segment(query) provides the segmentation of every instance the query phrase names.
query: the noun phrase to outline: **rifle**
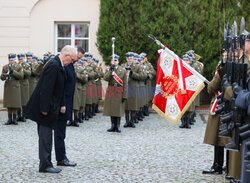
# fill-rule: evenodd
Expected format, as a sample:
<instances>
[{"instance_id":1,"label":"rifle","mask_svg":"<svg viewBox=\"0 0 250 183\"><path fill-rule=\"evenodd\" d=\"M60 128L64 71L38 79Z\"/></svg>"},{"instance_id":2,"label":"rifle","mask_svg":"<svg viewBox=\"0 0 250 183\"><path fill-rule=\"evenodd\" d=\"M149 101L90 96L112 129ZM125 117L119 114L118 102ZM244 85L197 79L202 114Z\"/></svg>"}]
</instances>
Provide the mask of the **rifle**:
<instances>
[{"instance_id":1,"label":"rifle","mask_svg":"<svg viewBox=\"0 0 250 183\"><path fill-rule=\"evenodd\" d=\"M242 36L245 26L244 18L242 18L241 25L240 36L237 35L237 25L235 21L231 29L228 24L227 29L224 33L226 32L227 36L226 43L224 38L225 47L228 52L227 60L226 64L227 68L227 79L223 83L222 90L226 91L225 90L228 83L232 86L232 96L229 101L224 101L224 109L218 108L218 109L221 114L221 122L225 124L220 127L219 136L228 137L232 137L232 131L235 130L235 135L225 147L229 150L239 151L241 141L240 137L245 128L241 127L243 123L245 116L245 111L239 108L235 105L235 101L238 94L242 89L246 88L247 66L244 62L244 58L243 59L243 63L239 63L239 45L242 49L244 47L245 41L241 39L245 37ZM236 59L236 50L238 54ZM233 55L233 62L232 59L232 53ZM225 33L224 36L225 39ZM237 63L236 61L237 58ZM244 52L243 55L244 56Z\"/></svg>"}]
</instances>

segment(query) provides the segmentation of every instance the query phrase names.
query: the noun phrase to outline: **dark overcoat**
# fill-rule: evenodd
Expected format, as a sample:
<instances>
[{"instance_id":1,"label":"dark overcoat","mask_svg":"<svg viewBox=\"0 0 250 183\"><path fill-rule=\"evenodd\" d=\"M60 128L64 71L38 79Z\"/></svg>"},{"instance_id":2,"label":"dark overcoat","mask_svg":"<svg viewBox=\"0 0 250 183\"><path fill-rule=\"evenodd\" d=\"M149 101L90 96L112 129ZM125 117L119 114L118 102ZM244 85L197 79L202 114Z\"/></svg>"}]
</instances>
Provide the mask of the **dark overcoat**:
<instances>
[{"instance_id":1,"label":"dark overcoat","mask_svg":"<svg viewBox=\"0 0 250 183\"><path fill-rule=\"evenodd\" d=\"M55 57L55 58L46 64L41 74L37 85L24 111L24 113L27 118L37 122L38 124L49 127L54 128L58 119L59 114L61 106L65 103L64 98L64 85L66 77L64 69L58 56ZM48 112L48 115L44 115L40 112Z\"/></svg>"},{"instance_id":2,"label":"dark overcoat","mask_svg":"<svg viewBox=\"0 0 250 183\"><path fill-rule=\"evenodd\" d=\"M64 104L66 107L66 112L65 114L61 114L60 112L59 120L65 120L63 121L72 120L73 101L73 100L75 88L76 78L76 73L73 64L70 64L66 66L65 69L66 81L65 79L64 99L65 103Z\"/></svg>"}]
</instances>

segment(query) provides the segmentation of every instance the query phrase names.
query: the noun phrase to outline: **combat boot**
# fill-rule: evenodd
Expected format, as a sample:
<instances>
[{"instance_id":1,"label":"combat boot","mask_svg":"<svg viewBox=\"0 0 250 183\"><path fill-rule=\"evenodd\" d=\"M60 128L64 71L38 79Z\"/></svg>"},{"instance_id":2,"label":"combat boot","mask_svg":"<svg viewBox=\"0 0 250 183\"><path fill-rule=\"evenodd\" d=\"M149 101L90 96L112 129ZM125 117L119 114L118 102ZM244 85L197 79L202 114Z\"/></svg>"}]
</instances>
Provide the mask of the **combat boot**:
<instances>
[{"instance_id":1,"label":"combat boot","mask_svg":"<svg viewBox=\"0 0 250 183\"><path fill-rule=\"evenodd\" d=\"M79 118L78 116L79 123L83 123L83 117L82 119L83 113L78 113Z\"/></svg>"},{"instance_id":2,"label":"combat boot","mask_svg":"<svg viewBox=\"0 0 250 183\"><path fill-rule=\"evenodd\" d=\"M141 118L144 119L145 118L144 115L143 108L141 108L140 113Z\"/></svg>"},{"instance_id":3,"label":"combat boot","mask_svg":"<svg viewBox=\"0 0 250 183\"><path fill-rule=\"evenodd\" d=\"M95 106L92 106L92 111L91 109L92 115L92 116L96 116L95 111Z\"/></svg>"},{"instance_id":4,"label":"combat boot","mask_svg":"<svg viewBox=\"0 0 250 183\"><path fill-rule=\"evenodd\" d=\"M25 118L23 111L22 113L22 122L26 122L26 116Z\"/></svg>"},{"instance_id":5,"label":"combat boot","mask_svg":"<svg viewBox=\"0 0 250 183\"><path fill-rule=\"evenodd\" d=\"M13 114L13 123L14 125L18 125L17 119L17 115L15 114Z\"/></svg>"},{"instance_id":6,"label":"combat boot","mask_svg":"<svg viewBox=\"0 0 250 183\"><path fill-rule=\"evenodd\" d=\"M222 170L224 158L224 148L219 146L214 146L214 162L212 166L209 170L205 170L201 173L206 174L222 174Z\"/></svg>"},{"instance_id":7,"label":"combat boot","mask_svg":"<svg viewBox=\"0 0 250 183\"><path fill-rule=\"evenodd\" d=\"M86 109L85 114L85 120L87 120L88 122L89 118L89 113Z\"/></svg>"},{"instance_id":8,"label":"combat boot","mask_svg":"<svg viewBox=\"0 0 250 183\"><path fill-rule=\"evenodd\" d=\"M182 116L181 121L181 126L180 124L179 128L184 128L185 126L184 116L183 118Z\"/></svg>"},{"instance_id":9,"label":"combat boot","mask_svg":"<svg viewBox=\"0 0 250 183\"><path fill-rule=\"evenodd\" d=\"M136 116L132 116L130 122L129 123L129 127L134 128L135 128L135 124L134 123L136 119Z\"/></svg>"},{"instance_id":10,"label":"combat boot","mask_svg":"<svg viewBox=\"0 0 250 183\"><path fill-rule=\"evenodd\" d=\"M20 108L19 110L18 108L17 115L17 121L22 121L21 112Z\"/></svg>"},{"instance_id":11,"label":"combat boot","mask_svg":"<svg viewBox=\"0 0 250 183\"><path fill-rule=\"evenodd\" d=\"M111 128L106 131L111 132L115 132L116 128L115 130L115 117L111 116Z\"/></svg>"},{"instance_id":12,"label":"combat boot","mask_svg":"<svg viewBox=\"0 0 250 183\"><path fill-rule=\"evenodd\" d=\"M74 116L73 126L78 127L79 127L78 120L79 120L77 116Z\"/></svg>"},{"instance_id":13,"label":"combat boot","mask_svg":"<svg viewBox=\"0 0 250 183\"><path fill-rule=\"evenodd\" d=\"M190 123L190 118L186 117L185 118L185 128L191 129L189 128L191 128Z\"/></svg>"},{"instance_id":14,"label":"combat boot","mask_svg":"<svg viewBox=\"0 0 250 183\"><path fill-rule=\"evenodd\" d=\"M12 123L12 114L10 113L8 113L8 121L3 125L11 125Z\"/></svg>"},{"instance_id":15,"label":"combat boot","mask_svg":"<svg viewBox=\"0 0 250 183\"><path fill-rule=\"evenodd\" d=\"M93 118L91 108L88 110L88 116L89 118Z\"/></svg>"},{"instance_id":16,"label":"combat boot","mask_svg":"<svg viewBox=\"0 0 250 183\"><path fill-rule=\"evenodd\" d=\"M143 121L142 117L141 119L140 111L138 111L136 115L137 116L137 120L139 120L134 122L137 123L139 122L137 121Z\"/></svg>"},{"instance_id":17,"label":"combat boot","mask_svg":"<svg viewBox=\"0 0 250 183\"><path fill-rule=\"evenodd\" d=\"M149 116L148 106L144 106L144 114L145 116Z\"/></svg>"},{"instance_id":18,"label":"combat boot","mask_svg":"<svg viewBox=\"0 0 250 183\"><path fill-rule=\"evenodd\" d=\"M99 108L98 104L96 104L95 109L95 113L100 113L100 109L99 111L98 106Z\"/></svg>"},{"instance_id":19,"label":"combat boot","mask_svg":"<svg viewBox=\"0 0 250 183\"><path fill-rule=\"evenodd\" d=\"M221 166L217 163L214 163L212 167L208 170L205 170L201 173L204 174L222 174L222 167L219 167Z\"/></svg>"},{"instance_id":20,"label":"combat boot","mask_svg":"<svg viewBox=\"0 0 250 183\"><path fill-rule=\"evenodd\" d=\"M191 116L191 120L189 120L193 123L196 122L195 117L196 115L194 111ZM191 123L191 125L192 125L192 124Z\"/></svg>"},{"instance_id":21,"label":"combat boot","mask_svg":"<svg viewBox=\"0 0 250 183\"><path fill-rule=\"evenodd\" d=\"M194 125L194 121L193 123L192 118L193 117L188 118L188 121L190 125Z\"/></svg>"},{"instance_id":22,"label":"combat boot","mask_svg":"<svg viewBox=\"0 0 250 183\"><path fill-rule=\"evenodd\" d=\"M116 119L116 125L115 123L116 126L115 131L119 133L121 133L120 124L121 117L115 117Z\"/></svg>"},{"instance_id":23,"label":"combat boot","mask_svg":"<svg viewBox=\"0 0 250 183\"><path fill-rule=\"evenodd\" d=\"M126 115L125 118L126 121L123 127L125 128L129 127L129 122L130 124L129 119L129 115Z\"/></svg>"}]
</instances>

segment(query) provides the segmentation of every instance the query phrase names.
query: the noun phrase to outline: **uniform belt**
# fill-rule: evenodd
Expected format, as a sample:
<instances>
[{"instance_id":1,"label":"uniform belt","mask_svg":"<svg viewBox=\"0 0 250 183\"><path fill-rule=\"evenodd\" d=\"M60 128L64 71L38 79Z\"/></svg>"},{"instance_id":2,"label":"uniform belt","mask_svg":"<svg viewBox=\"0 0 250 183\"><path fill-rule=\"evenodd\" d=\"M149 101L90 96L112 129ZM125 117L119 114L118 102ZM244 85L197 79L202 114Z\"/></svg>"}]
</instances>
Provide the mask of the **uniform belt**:
<instances>
[{"instance_id":1,"label":"uniform belt","mask_svg":"<svg viewBox=\"0 0 250 183\"><path fill-rule=\"evenodd\" d=\"M109 84L109 86L121 87L122 86L118 83L113 83L115 84Z\"/></svg>"},{"instance_id":2,"label":"uniform belt","mask_svg":"<svg viewBox=\"0 0 250 183\"><path fill-rule=\"evenodd\" d=\"M18 80L13 77L9 77L8 80Z\"/></svg>"}]
</instances>

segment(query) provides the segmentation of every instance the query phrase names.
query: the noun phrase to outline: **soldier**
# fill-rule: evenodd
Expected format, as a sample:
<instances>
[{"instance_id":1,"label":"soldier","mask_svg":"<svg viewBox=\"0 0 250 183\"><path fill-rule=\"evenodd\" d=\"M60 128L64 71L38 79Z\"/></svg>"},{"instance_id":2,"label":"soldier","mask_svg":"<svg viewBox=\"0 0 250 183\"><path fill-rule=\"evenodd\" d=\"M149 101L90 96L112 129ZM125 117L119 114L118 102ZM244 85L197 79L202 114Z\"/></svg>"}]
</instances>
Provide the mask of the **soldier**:
<instances>
[{"instance_id":1,"label":"soldier","mask_svg":"<svg viewBox=\"0 0 250 183\"><path fill-rule=\"evenodd\" d=\"M32 73L33 69L33 65L32 60L33 54L29 52L27 53L26 54L26 58L27 62L29 65L31 69L31 74L29 78L28 76L29 84L29 97L31 96L35 87L34 74Z\"/></svg>"},{"instance_id":2,"label":"soldier","mask_svg":"<svg viewBox=\"0 0 250 183\"><path fill-rule=\"evenodd\" d=\"M99 113L100 112L98 108L99 104L99 101L102 100L102 92L103 94L102 90L103 92L102 88L102 84L101 80L104 76L104 73L103 73L101 64L99 64L98 68L97 66L98 70L97 69L98 78L96 80L97 91L97 95L98 99L97 103L95 107L95 113ZM99 62L100 61L96 59L95 61L97 65Z\"/></svg>"},{"instance_id":3,"label":"soldier","mask_svg":"<svg viewBox=\"0 0 250 183\"><path fill-rule=\"evenodd\" d=\"M189 120L190 120L190 117L195 108L194 103L192 103L189 108L185 113L181 119L181 125L178 127L182 128L186 128L190 129L191 128ZM184 54L182 58L183 60L183 61L190 65L191 65L191 61L192 59L189 55L185 54L185 56Z\"/></svg>"},{"instance_id":4,"label":"soldier","mask_svg":"<svg viewBox=\"0 0 250 183\"><path fill-rule=\"evenodd\" d=\"M250 143L250 137L246 138L247 139L242 140L242 165L241 178L241 182L247 182L249 179L250 181L250 162L245 160L248 159L249 161ZM244 31L246 37L245 50L245 60L248 64L249 66L250 62L250 33L246 31ZM244 109L249 111L250 102L249 104L249 98L244 97L244 95L242 92L243 96L239 94L236 100L236 103L238 98L240 99L240 102L241 105L248 104ZM247 83L248 89L248 95L250 91L250 80L249 76L250 70L249 72L250 68L248 65L248 85ZM250 124L249 112L246 113L248 113L246 118L243 124ZM241 102L242 101L246 100L245 101L247 102ZM244 158L247 157L249 158ZM248 169L246 168L249 167Z\"/></svg>"},{"instance_id":5,"label":"soldier","mask_svg":"<svg viewBox=\"0 0 250 183\"><path fill-rule=\"evenodd\" d=\"M200 56L193 51L194 50L190 50L186 53L192 58L192 67L201 74L202 74L204 66L199 60L201 59L201 56ZM200 94L197 96L196 97L194 101L194 110L190 117L189 123L192 125L194 124L196 115L195 108L196 107L200 106Z\"/></svg>"},{"instance_id":6,"label":"soldier","mask_svg":"<svg viewBox=\"0 0 250 183\"><path fill-rule=\"evenodd\" d=\"M94 74L95 72L94 79L92 82L93 85L92 92L93 95L92 96L93 101L92 102L91 110L92 116L96 116L95 112L96 110L96 105L98 104L99 98L97 94L97 89L98 73L98 69L97 65L95 61L95 58L92 58L90 64L91 62L90 66L92 67Z\"/></svg>"},{"instance_id":7,"label":"soldier","mask_svg":"<svg viewBox=\"0 0 250 183\"><path fill-rule=\"evenodd\" d=\"M94 68L91 66L92 62L92 55L89 53L85 53L85 55L84 55L87 60L87 65L85 67L86 72L88 75L88 81L86 87L86 98L85 115L85 120L88 120L93 117L92 112L92 106L94 99L93 95L95 94L93 92L95 87L94 83L94 79L95 81L97 75L94 71Z\"/></svg>"},{"instance_id":8,"label":"soldier","mask_svg":"<svg viewBox=\"0 0 250 183\"><path fill-rule=\"evenodd\" d=\"M146 71L146 72L148 76L146 79L145 84L146 82L146 95L147 101L145 106L144 107L144 115L147 116L149 115L149 111L148 108L150 104L151 103L153 98L155 85L152 83L156 75L156 72L151 64L148 60L147 58L147 54L145 53L141 53L140 56L141 54L144 58L144 62L143 65L145 65Z\"/></svg>"},{"instance_id":9,"label":"soldier","mask_svg":"<svg viewBox=\"0 0 250 183\"><path fill-rule=\"evenodd\" d=\"M84 71L83 64L83 60L78 61L80 62L74 64L76 75L76 81L74 95L73 104L74 118L73 123L69 122L68 125L69 126L74 126L78 127L79 126L78 121L81 123L82 123L82 119L80 119L80 109L81 111L84 106L85 108L85 103L86 91L86 84L88 80L88 75ZM84 97L84 92L85 94L85 96ZM85 92L84 91L85 88Z\"/></svg>"},{"instance_id":10,"label":"soldier","mask_svg":"<svg viewBox=\"0 0 250 183\"><path fill-rule=\"evenodd\" d=\"M17 121L27 122L26 121L26 119L24 115L23 116L23 111L27 102L28 102L29 98L29 84L28 77L30 77L31 73L31 69L29 64L23 59L25 59L25 55L23 54L18 54L18 61L21 66L23 70L24 75L23 79L20 80L21 92L21 100L22 108L18 109L17 116Z\"/></svg>"},{"instance_id":11,"label":"soldier","mask_svg":"<svg viewBox=\"0 0 250 183\"><path fill-rule=\"evenodd\" d=\"M127 93L128 91L127 99L125 105L125 116L126 122L124 125L125 129L126 127L130 127L135 128L134 122L135 123L137 119L136 116L138 110L139 112L139 103L137 98L138 96L138 82L140 78L140 74L141 70L139 66L135 63L136 59L134 59L134 53L130 52L129 51L126 55L126 59L127 63L123 64L122 67L126 69L126 71L128 86Z\"/></svg>"},{"instance_id":12,"label":"soldier","mask_svg":"<svg viewBox=\"0 0 250 183\"><path fill-rule=\"evenodd\" d=\"M111 66L107 68L106 72L104 76L104 80L108 82L104 104L104 108L103 115L106 116L110 116L111 118L111 128L106 131L110 132L116 132L121 133L120 126L120 121L122 116L124 116L125 104L126 103L124 103L127 98L127 81L126 70L120 66L119 65L119 57L118 55L114 55L112 56L111 57Z\"/></svg>"},{"instance_id":13,"label":"soldier","mask_svg":"<svg viewBox=\"0 0 250 183\"><path fill-rule=\"evenodd\" d=\"M140 105L140 109L138 113L138 118L136 118L140 121L143 121L144 115L144 109L143 111L145 104L146 106L146 95L145 84L146 78L147 80L149 76L147 75L146 70L146 65L144 65L144 56L139 56L138 62L138 66L139 65L141 70L140 75L139 86L138 90L139 96L138 95Z\"/></svg>"},{"instance_id":14,"label":"soldier","mask_svg":"<svg viewBox=\"0 0 250 183\"><path fill-rule=\"evenodd\" d=\"M16 55L14 54L10 54L8 55L9 61L9 63L3 66L1 77L1 80L5 81L4 88L4 104L3 102L4 107L7 107L8 113L8 121L4 125L8 125L12 124L17 125L17 110L22 107L21 98L21 89L19 80L23 79L23 70L21 66L15 62Z\"/></svg>"},{"instance_id":15,"label":"soldier","mask_svg":"<svg viewBox=\"0 0 250 183\"><path fill-rule=\"evenodd\" d=\"M204 174L222 174L223 169L224 155L224 147L228 142L229 141L225 138L219 137L219 127L221 123L220 120L220 115L218 114L213 114L209 113L204 140L204 143L214 146L214 160L213 164L211 168L202 172ZM207 89L208 93L215 96L216 92L220 91L221 85L221 80L223 76L225 73L220 63L217 67L217 71L216 71L212 81L210 81L207 87ZM210 108L212 105L214 103L215 97L213 97Z\"/></svg>"}]
</instances>

